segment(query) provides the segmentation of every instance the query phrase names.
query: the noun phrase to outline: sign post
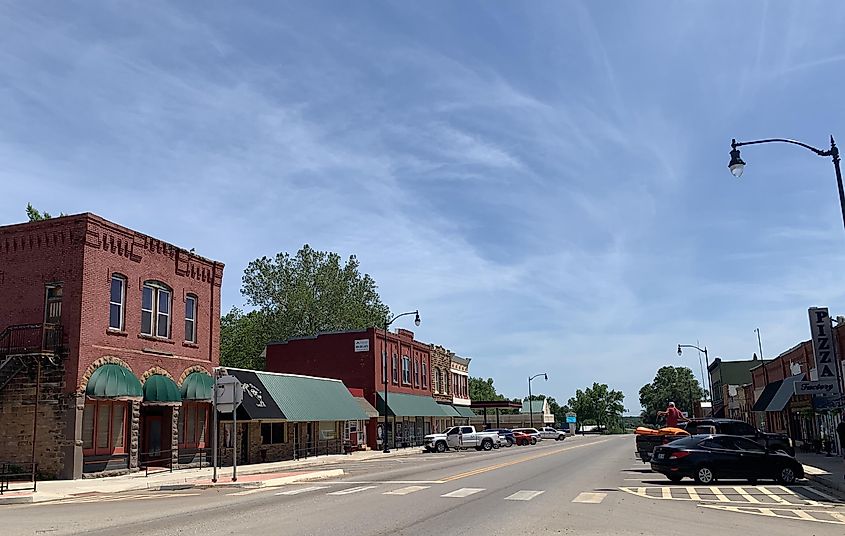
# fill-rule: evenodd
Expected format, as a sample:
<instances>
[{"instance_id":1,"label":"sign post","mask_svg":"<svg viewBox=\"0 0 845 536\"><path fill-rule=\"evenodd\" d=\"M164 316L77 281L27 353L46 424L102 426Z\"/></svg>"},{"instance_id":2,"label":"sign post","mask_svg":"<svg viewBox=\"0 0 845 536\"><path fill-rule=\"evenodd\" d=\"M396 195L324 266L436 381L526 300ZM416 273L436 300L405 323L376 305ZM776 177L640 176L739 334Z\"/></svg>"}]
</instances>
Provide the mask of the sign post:
<instances>
[{"instance_id":1,"label":"sign post","mask_svg":"<svg viewBox=\"0 0 845 536\"><path fill-rule=\"evenodd\" d=\"M573 412L566 413L566 422L569 428L569 434L574 436L576 431L577 423L577 414Z\"/></svg>"},{"instance_id":2,"label":"sign post","mask_svg":"<svg viewBox=\"0 0 845 536\"><path fill-rule=\"evenodd\" d=\"M233 471L232 482L237 480L238 433L237 430L237 409L240 405L243 399L243 387L240 381L236 377L229 375L225 375L218 378L215 383L214 395L215 413L215 421L216 419L216 412L227 413L231 412L233 415ZM213 482L216 482L216 450L215 453L215 465ZM215 426L215 448L216 446L217 431Z\"/></svg>"},{"instance_id":3,"label":"sign post","mask_svg":"<svg viewBox=\"0 0 845 536\"><path fill-rule=\"evenodd\" d=\"M216 387L216 382L218 378L218 367L213 367L213 377L215 384L212 396L213 428L212 444L213 452L213 470L212 483L217 483L218 452L218 427L217 404L217 398L218 390Z\"/></svg>"}]
</instances>

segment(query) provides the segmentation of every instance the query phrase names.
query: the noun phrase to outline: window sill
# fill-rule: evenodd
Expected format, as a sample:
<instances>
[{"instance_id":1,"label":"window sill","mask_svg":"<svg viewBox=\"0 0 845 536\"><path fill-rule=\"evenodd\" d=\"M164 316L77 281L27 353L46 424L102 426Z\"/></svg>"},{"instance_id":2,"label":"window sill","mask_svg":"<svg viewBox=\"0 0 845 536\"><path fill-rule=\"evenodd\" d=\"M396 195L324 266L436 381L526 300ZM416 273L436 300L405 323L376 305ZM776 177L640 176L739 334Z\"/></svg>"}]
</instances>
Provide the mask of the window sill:
<instances>
[{"instance_id":1,"label":"window sill","mask_svg":"<svg viewBox=\"0 0 845 536\"><path fill-rule=\"evenodd\" d=\"M138 337L140 339L157 342L173 345L175 345L175 341L171 339L152 336L144 334L139 334Z\"/></svg>"},{"instance_id":2,"label":"window sill","mask_svg":"<svg viewBox=\"0 0 845 536\"><path fill-rule=\"evenodd\" d=\"M183 348L184 347L192 348L197 349L201 347L196 343L188 341L183 341L182 344Z\"/></svg>"},{"instance_id":3,"label":"window sill","mask_svg":"<svg viewBox=\"0 0 845 536\"><path fill-rule=\"evenodd\" d=\"M128 337L128 333L124 331L115 329L113 328L109 328L106 330L106 334L111 336L124 337Z\"/></svg>"}]
</instances>

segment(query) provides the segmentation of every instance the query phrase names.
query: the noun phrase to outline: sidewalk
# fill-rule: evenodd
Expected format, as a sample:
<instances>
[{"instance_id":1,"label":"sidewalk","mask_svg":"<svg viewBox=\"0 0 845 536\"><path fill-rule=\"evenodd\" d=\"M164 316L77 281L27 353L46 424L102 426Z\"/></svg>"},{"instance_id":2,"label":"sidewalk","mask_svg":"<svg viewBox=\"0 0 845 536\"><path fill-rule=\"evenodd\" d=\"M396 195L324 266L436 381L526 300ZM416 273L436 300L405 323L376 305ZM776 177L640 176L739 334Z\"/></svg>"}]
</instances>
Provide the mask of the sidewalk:
<instances>
[{"instance_id":1,"label":"sidewalk","mask_svg":"<svg viewBox=\"0 0 845 536\"><path fill-rule=\"evenodd\" d=\"M37 491L7 492L0 496L0 505L52 501L98 493L115 493L142 490L154 491L196 488L229 487L255 488L281 485L294 482L338 477L344 474L343 469L319 469L324 465L357 462L388 457L409 456L423 452L419 447L391 451L388 455L374 450L354 452L348 455L330 455L297 460L238 466L238 482L231 482L232 466L218 468L218 482L211 482L213 471L211 467L174 470L171 474L168 470L151 473L147 476L142 472L112 477L71 480L59 480L38 482Z\"/></svg>"},{"instance_id":2,"label":"sidewalk","mask_svg":"<svg viewBox=\"0 0 845 536\"><path fill-rule=\"evenodd\" d=\"M828 457L823 454L802 453L796 453L796 458L804 465L806 477L824 486L845 494L845 461L841 455L835 455Z\"/></svg>"}]
</instances>

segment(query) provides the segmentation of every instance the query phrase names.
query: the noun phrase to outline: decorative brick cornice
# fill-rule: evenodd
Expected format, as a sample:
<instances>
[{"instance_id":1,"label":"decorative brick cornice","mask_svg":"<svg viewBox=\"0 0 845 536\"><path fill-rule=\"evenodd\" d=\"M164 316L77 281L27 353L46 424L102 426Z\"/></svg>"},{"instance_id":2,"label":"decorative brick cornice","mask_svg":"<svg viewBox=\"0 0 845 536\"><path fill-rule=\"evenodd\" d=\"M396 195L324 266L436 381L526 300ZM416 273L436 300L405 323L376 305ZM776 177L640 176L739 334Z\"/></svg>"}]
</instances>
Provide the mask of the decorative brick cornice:
<instances>
[{"instance_id":1,"label":"decorative brick cornice","mask_svg":"<svg viewBox=\"0 0 845 536\"><path fill-rule=\"evenodd\" d=\"M96 369L105 364L115 364L125 368L132 372L132 369L127 362L117 357L111 356L105 356L94 361L86 370L86 371L80 379L77 389L78 392L84 391L90 378Z\"/></svg>"},{"instance_id":2,"label":"decorative brick cornice","mask_svg":"<svg viewBox=\"0 0 845 536\"><path fill-rule=\"evenodd\" d=\"M153 375L161 375L165 376L171 380L175 381L172 375L166 370L158 366L154 366L149 369L143 373L143 374L139 379L142 385Z\"/></svg>"},{"instance_id":3,"label":"decorative brick cornice","mask_svg":"<svg viewBox=\"0 0 845 536\"><path fill-rule=\"evenodd\" d=\"M183 382L184 382L188 375L195 372L205 373L211 375L211 374L205 367L198 365L194 365L185 369L182 373L177 384L181 386Z\"/></svg>"}]
</instances>

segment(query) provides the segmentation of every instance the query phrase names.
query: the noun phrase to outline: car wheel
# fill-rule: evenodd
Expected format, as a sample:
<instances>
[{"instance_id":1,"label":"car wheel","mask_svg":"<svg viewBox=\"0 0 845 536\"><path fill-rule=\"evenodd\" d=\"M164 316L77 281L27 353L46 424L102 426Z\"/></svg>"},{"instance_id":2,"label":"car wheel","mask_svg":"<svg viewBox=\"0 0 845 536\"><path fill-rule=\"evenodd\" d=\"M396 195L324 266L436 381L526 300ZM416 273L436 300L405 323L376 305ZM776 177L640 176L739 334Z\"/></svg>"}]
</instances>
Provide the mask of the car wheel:
<instances>
[{"instance_id":1,"label":"car wheel","mask_svg":"<svg viewBox=\"0 0 845 536\"><path fill-rule=\"evenodd\" d=\"M537 443L537 439L533 437L532 437L530 441L531 445L535 445Z\"/></svg>"},{"instance_id":2,"label":"car wheel","mask_svg":"<svg viewBox=\"0 0 845 536\"><path fill-rule=\"evenodd\" d=\"M715 481L715 476L712 470L707 466L700 466L696 471L694 477L695 481L700 484L709 484Z\"/></svg>"},{"instance_id":3,"label":"car wheel","mask_svg":"<svg viewBox=\"0 0 845 536\"><path fill-rule=\"evenodd\" d=\"M493 445L493 449L499 449L501 445L498 443L494 443Z\"/></svg>"},{"instance_id":4,"label":"car wheel","mask_svg":"<svg viewBox=\"0 0 845 536\"><path fill-rule=\"evenodd\" d=\"M680 482L683 478L683 476L681 475L673 474L671 475L667 475L667 477L671 482L676 483Z\"/></svg>"},{"instance_id":5,"label":"car wheel","mask_svg":"<svg viewBox=\"0 0 845 536\"><path fill-rule=\"evenodd\" d=\"M794 484L796 480L796 476L795 472L793 468L788 466L782 466L778 472L776 478L779 483L784 484Z\"/></svg>"},{"instance_id":6,"label":"car wheel","mask_svg":"<svg viewBox=\"0 0 845 536\"><path fill-rule=\"evenodd\" d=\"M509 438L506 441L506 447L512 447L514 444L514 440Z\"/></svg>"},{"instance_id":7,"label":"car wheel","mask_svg":"<svg viewBox=\"0 0 845 536\"><path fill-rule=\"evenodd\" d=\"M441 441L436 443L435 449L438 453L442 453L446 451L447 450L447 446L445 442Z\"/></svg>"},{"instance_id":8,"label":"car wheel","mask_svg":"<svg viewBox=\"0 0 845 536\"><path fill-rule=\"evenodd\" d=\"M482 446L481 448L486 451L488 451L492 450L494 446L492 440L487 439L483 441Z\"/></svg>"}]
</instances>

